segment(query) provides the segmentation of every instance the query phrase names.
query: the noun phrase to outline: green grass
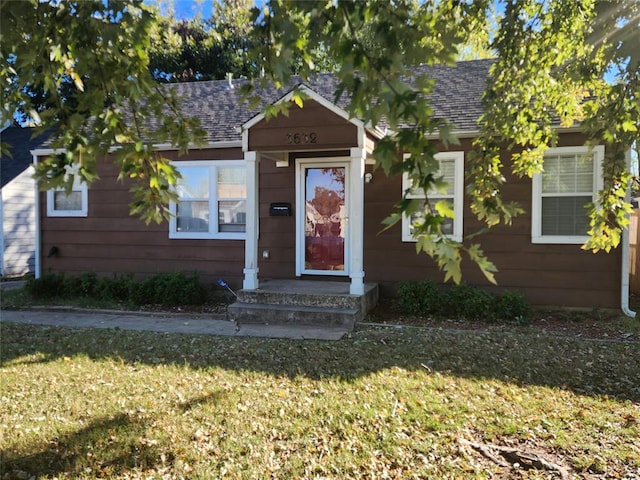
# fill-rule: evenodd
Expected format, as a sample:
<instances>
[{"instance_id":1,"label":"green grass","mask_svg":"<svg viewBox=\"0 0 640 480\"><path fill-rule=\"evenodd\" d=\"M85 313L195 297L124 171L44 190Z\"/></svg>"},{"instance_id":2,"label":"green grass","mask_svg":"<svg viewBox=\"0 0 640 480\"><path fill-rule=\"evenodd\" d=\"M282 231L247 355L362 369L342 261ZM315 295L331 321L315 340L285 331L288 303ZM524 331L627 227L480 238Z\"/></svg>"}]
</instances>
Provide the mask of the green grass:
<instances>
[{"instance_id":1,"label":"green grass","mask_svg":"<svg viewBox=\"0 0 640 480\"><path fill-rule=\"evenodd\" d=\"M479 333L428 329L364 328L340 342L292 341L46 327L2 323L1 328L0 412L1 478L71 479L82 478L172 479L176 478L303 479L340 478L498 478L511 472L463 446L464 440L517 447L563 464L577 476L602 473L618 478L640 474L640 344L629 342L604 342L501 332ZM520 470L517 478L556 478L551 471Z\"/></svg>"}]
</instances>

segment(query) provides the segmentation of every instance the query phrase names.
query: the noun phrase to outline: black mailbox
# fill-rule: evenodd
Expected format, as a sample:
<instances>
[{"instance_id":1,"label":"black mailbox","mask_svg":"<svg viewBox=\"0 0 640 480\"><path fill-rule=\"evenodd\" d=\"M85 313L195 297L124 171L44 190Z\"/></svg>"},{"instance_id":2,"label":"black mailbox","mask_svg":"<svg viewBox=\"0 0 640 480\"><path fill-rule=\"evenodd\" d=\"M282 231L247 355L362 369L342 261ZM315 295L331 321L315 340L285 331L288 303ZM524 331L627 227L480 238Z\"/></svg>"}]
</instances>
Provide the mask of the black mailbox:
<instances>
[{"instance_id":1,"label":"black mailbox","mask_svg":"<svg viewBox=\"0 0 640 480\"><path fill-rule=\"evenodd\" d=\"M269 216L291 216L291 203L273 203L270 205Z\"/></svg>"}]
</instances>

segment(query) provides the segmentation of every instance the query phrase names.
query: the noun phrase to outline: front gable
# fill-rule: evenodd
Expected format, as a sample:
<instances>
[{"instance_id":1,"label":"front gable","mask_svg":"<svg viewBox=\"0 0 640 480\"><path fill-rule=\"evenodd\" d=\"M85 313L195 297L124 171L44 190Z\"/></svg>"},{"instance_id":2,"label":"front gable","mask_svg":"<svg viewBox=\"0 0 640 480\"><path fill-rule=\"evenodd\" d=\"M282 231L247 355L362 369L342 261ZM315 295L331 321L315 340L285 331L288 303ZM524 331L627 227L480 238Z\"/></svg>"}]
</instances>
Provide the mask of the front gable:
<instances>
[{"instance_id":1,"label":"front gable","mask_svg":"<svg viewBox=\"0 0 640 480\"><path fill-rule=\"evenodd\" d=\"M291 105L287 115L281 115L267 120L263 114L258 115L243 125L244 143L244 149L252 151L330 150L345 149L362 145L362 136L363 126L362 122L356 119L350 119L346 112L322 97L304 85L302 89L307 97L302 108L295 104ZM291 101L292 92L275 102Z\"/></svg>"}]
</instances>

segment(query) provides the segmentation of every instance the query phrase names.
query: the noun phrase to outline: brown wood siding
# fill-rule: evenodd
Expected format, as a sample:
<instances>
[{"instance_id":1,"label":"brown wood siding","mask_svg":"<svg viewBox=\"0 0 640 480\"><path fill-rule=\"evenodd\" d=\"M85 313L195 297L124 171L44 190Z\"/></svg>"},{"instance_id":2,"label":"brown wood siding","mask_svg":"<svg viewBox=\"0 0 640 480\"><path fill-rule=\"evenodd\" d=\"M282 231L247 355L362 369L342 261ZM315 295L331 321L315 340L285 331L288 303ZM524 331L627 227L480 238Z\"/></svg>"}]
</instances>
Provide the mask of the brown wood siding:
<instances>
[{"instance_id":1,"label":"brown wood siding","mask_svg":"<svg viewBox=\"0 0 640 480\"><path fill-rule=\"evenodd\" d=\"M116 182L117 168L107 160L99 163L100 180L89 188L88 218L47 218L45 193L40 194L42 227L41 254L42 272L63 272L77 274L90 271L103 275L119 272L142 276L171 271L198 272L203 280L211 282L223 277L234 289L241 286L244 261L244 241L169 239L167 223L147 225L137 218L129 216L129 182ZM581 250L580 245L544 245L531 243L531 180L514 178L507 173L509 181L503 189L505 200L518 201L527 212L514 220L512 227L499 226L475 239L500 271L495 275L499 286L492 286L469 260L463 261L463 277L465 282L496 292L506 289L519 290L535 305L618 308L620 295L621 249L595 255ZM366 170L373 173L373 181L365 186L364 263L365 281L379 283L382 295L392 295L400 281L430 279L440 283L444 276L428 256L415 253L415 242L402 242L400 224L382 232L382 223L402 196L401 177L387 178L382 171L368 166ZM260 278L294 278L296 238L295 158L349 156L348 148L355 145L355 133L350 144L332 146L325 151L289 153L289 167L276 167L275 161L265 158L259 161L259 226L258 253ZM193 150L179 160L243 159L241 148L211 150ZM467 196L464 211L464 231L467 236L483 227L470 210ZM292 204L292 217L269 217L269 205L275 202L287 202ZM583 144L578 135L564 135L558 146ZM47 259L47 254L53 245L60 249L59 255ZM464 140L461 146L451 150L470 150L470 141ZM328 112L345 126L354 126L334 114ZM262 259L263 250L269 250L270 259ZM175 159L177 152L163 152ZM287 121L284 125L304 125ZM508 166L509 160L506 155L503 161Z\"/></svg>"},{"instance_id":2,"label":"brown wood siding","mask_svg":"<svg viewBox=\"0 0 640 480\"><path fill-rule=\"evenodd\" d=\"M260 232L258 244L259 274L261 278L295 278L295 272L296 248L295 227L296 223L295 172L295 158L292 154L288 167L277 167L274 161L267 159L260 159L259 202L259 224ZM292 208L292 216L269 216L269 210L271 203L279 203L281 202L290 203ZM262 259L262 253L266 249L270 254L270 259Z\"/></svg>"},{"instance_id":3,"label":"brown wood siding","mask_svg":"<svg viewBox=\"0 0 640 480\"><path fill-rule=\"evenodd\" d=\"M288 151L293 149L300 150L324 150L338 148L350 148L358 145L357 138L357 127L352 123L327 109L315 101L310 100L305 102L302 109L294 105L290 108L288 116L280 115L267 121L263 119L251 128L248 133L249 151ZM295 143L291 140L287 141L287 135L294 135L299 134L300 143Z\"/></svg>"},{"instance_id":4,"label":"brown wood siding","mask_svg":"<svg viewBox=\"0 0 640 480\"><path fill-rule=\"evenodd\" d=\"M498 286L492 286L472 262L463 260L463 279L467 284L478 285L495 292L507 289L521 291L534 305L554 305L576 307L618 308L620 299L621 248L608 253L595 254L582 250L580 245L531 244L531 180L515 178L507 173L508 182L503 190L505 200L517 201L527 212L516 218L511 227L503 226L495 227L488 233L478 236L474 241L480 244L488 258L495 263L499 271L496 275ZM381 223L393 210L393 205L401 198L402 190L401 177L387 178L381 170L375 170L372 183L365 185L365 273L367 281L379 282L382 295L393 295L400 281L429 279L441 283L444 275L427 255L415 253L415 243L401 241L401 224L383 232ZM468 235L479 230L483 227L470 210L467 195L464 210L464 234ZM578 135L565 135L560 139L559 146L583 144ZM471 148L469 141L464 141L459 149L467 151ZM502 162L509 165L509 158L505 155Z\"/></svg>"},{"instance_id":5,"label":"brown wood siding","mask_svg":"<svg viewBox=\"0 0 640 480\"><path fill-rule=\"evenodd\" d=\"M97 162L100 179L88 188L88 217L82 218L46 217L46 197L44 193L40 193L42 230L41 245L41 259L42 273L61 272L74 275L91 271L104 277L116 273L130 273L139 277L168 272L196 272L204 282L215 283L218 278L223 278L234 288L241 287L244 262L244 240L211 240L169 239L169 227L167 222L147 225L140 219L129 215L131 181L117 182L118 168L108 158ZM168 157L177 160L208 160L243 159L241 148L225 149L192 149L187 156L179 157L175 151L161 152ZM59 254L48 259L47 255L53 245L59 248Z\"/></svg>"}]
</instances>

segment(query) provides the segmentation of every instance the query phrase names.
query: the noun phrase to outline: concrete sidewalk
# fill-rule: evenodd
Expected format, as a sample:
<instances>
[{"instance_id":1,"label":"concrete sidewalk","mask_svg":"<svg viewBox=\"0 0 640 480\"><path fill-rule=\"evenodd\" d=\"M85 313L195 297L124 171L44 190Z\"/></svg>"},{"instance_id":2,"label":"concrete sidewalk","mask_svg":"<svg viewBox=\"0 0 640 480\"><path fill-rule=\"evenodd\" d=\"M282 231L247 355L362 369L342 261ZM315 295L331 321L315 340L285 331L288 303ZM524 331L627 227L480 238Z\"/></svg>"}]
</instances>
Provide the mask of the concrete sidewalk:
<instances>
[{"instance_id":1,"label":"concrete sidewalk","mask_svg":"<svg viewBox=\"0 0 640 480\"><path fill-rule=\"evenodd\" d=\"M172 333L203 334L236 337L255 337L288 339L339 340L347 333L349 329L334 327L322 327L306 325L278 325L252 324L240 325L222 318L212 318L214 316L181 314L177 315L149 314L131 312L69 309L31 309L18 311L4 310L0 312L0 321L17 323L85 328L104 328Z\"/></svg>"}]
</instances>

